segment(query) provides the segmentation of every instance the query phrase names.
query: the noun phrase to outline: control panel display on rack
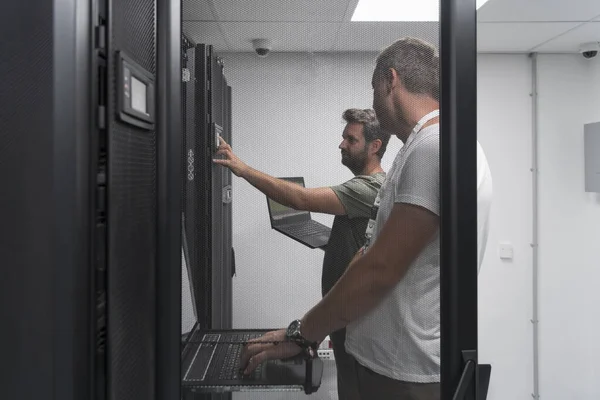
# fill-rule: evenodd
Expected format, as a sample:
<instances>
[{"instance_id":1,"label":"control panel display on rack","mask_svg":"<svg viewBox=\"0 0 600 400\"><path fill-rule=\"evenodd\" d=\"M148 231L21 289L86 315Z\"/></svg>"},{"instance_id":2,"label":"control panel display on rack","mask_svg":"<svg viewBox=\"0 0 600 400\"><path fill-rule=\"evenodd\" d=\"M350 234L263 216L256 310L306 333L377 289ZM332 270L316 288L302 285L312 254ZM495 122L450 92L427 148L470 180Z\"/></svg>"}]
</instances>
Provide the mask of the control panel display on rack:
<instances>
[{"instance_id":1,"label":"control panel display on rack","mask_svg":"<svg viewBox=\"0 0 600 400\"><path fill-rule=\"evenodd\" d=\"M136 63L129 57L122 52L118 52L118 59L119 74L118 97L119 105L118 112L118 116L121 121L142 128L150 130L154 129L155 117L155 80L153 75Z\"/></svg>"},{"instance_id":2,"label":"control panel display on rack","mask_svg":"<svg viewBox=\"0 0 600 400\"><path fill-rule=\"evenodd\" d=\"M139 80L134 76L131 76L131 108L144 114L148 116L147 107L147 87L144 83Z\"/></svg>"}]
</instances>

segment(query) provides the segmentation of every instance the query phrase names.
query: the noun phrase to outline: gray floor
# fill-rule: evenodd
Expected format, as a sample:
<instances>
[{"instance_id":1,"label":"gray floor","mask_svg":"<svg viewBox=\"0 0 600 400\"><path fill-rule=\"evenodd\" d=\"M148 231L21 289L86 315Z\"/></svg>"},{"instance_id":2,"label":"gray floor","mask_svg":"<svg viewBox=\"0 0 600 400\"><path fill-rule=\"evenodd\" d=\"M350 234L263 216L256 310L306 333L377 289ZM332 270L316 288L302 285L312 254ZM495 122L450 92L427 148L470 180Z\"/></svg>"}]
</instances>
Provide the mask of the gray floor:
<instances>
[{"instance_id":1,"label":"gray floor","mask_svg":"<svg viewBox=\"0 0 600 400\"><path fill-rule=\"evenodd\" d=\"M321 386L317 392L310 395L307 395L302 392L275 392L271 393L267 392L255 392L233 393L232 400L298 400L302 399L319 400L337 400L337 390L335 361L331 360L324 360L324 368Z\"/></svg>"}]
</instances>

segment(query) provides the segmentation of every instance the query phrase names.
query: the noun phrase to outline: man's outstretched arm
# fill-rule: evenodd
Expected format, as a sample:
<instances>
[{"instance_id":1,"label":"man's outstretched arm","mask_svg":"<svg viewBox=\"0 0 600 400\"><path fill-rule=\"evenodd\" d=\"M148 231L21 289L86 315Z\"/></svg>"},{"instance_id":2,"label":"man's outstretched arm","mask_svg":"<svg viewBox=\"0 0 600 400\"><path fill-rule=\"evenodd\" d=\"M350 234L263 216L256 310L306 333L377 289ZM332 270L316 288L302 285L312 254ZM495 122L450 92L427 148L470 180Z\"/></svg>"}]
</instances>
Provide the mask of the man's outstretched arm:
<instances>
[{"instance_id":1,"label":"man's outstretched arm","mask_svg":"<svg viewBox=\"0 0 600 400\"><path fill-rule=\"evenodd\" d=\"M226 157L222 159L214 159L213 162L228 168L236 175L244 179L259 190L275 201L298 210L302 210L337 215L345 215L346 211L342 203L332 189L328 187L318 188L304 188L294 183L273 177L255 169L247 165L234 154L230 145L225 142L221 137L219 149L216 154Z\"/></svg>"}]
</instances>

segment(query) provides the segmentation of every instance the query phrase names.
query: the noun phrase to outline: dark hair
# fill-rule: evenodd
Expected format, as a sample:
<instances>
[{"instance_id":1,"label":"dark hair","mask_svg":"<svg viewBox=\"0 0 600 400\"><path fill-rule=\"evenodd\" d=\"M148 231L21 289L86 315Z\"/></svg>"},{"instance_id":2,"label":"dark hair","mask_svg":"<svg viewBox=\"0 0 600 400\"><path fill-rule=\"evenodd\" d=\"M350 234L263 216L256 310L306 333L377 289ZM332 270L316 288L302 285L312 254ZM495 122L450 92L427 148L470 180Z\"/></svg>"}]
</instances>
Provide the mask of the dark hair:
<instances>
[{"instance_id":1,"label":"dark hair","mask_svg":"<svg viewBox=\"0 0 600 400\"><path fill-rule=\"evenodd\" d=\"M434 46L422 40L414 38L403 38L398 40L383 50L381 54L377 57L377 61L375 69L375 74L378 78L388 73L389 69L392 68L397 72L407 90L413 93L426 94L439 101L439 59Z\"/></svg>"},{"instance_id":2,"label":"dark hair","mask_svg":"<svg viewBox=\"0 0 600 400\"><path fill-rule=\"evenodd\" d=\"M376 154L381 159L383 156L390 138L390 134L381 129L374 110L370 109L358 109L354 108L345 110L342 116L347 123L361 123L363 126L363 135L367 144L377 139L381 141L382 145Z\"/></svg>"}]
</instances>

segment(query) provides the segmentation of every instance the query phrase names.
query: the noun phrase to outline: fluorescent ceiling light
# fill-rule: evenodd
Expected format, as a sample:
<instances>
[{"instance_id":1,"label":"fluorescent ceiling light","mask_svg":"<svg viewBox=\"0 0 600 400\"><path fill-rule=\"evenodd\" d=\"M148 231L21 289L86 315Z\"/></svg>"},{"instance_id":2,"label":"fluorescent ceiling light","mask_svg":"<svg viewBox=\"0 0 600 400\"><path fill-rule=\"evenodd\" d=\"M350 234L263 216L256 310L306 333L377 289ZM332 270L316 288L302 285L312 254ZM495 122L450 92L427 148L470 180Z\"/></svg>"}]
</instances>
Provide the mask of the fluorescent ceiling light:
<instances>
[{"instance_id":1,"label":"fluorescent ceiling light","mask_svg":"<svg viewBox=\"0 0 600 400\"><path fill-rule=\"evenodd\" d=\"M359 0L353 15L351 21L439 21L439 5L441 0ZM476 8L478 9L485 4L488 0L476 0Z\"/></svg>"}]
</instances>

